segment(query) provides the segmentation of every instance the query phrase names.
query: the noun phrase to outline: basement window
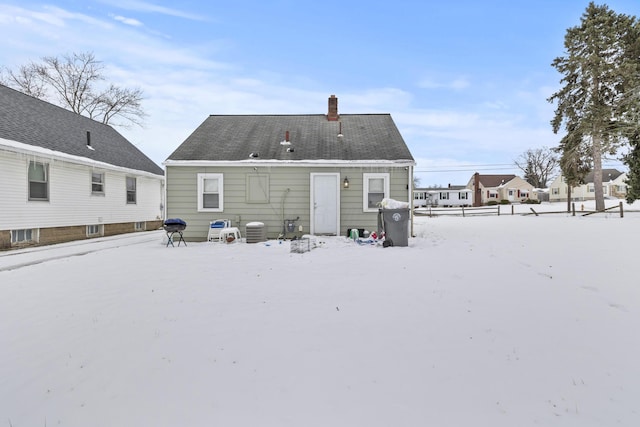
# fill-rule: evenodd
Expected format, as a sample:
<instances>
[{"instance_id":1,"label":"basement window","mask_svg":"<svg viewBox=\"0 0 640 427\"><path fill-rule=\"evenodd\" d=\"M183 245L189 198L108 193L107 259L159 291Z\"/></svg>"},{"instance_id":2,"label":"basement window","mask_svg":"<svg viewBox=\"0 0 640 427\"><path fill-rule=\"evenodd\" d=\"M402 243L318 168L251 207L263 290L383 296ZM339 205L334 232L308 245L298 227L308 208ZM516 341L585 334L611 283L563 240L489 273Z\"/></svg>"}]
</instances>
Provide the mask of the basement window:
<instances>
[{"instance_id":1,"label":"basement window","mask_svg":"<svg viewBox=\"0 0 640 427\"><path fill-rule=\"evenodd\" d=\"M21 229L19 230L11 230L11 245L17 245L33 243L38 243L38 229Z\"/></svg>"},{"instance_id":2,"label":"basement window","mask_svg":"<svg viewBox=\"0 0 640 427\"><path fill-rule=\"evenodd\" d=\"M87 237L99 237L103 235L103 226L101 225L87 225L86 229L86 233Z\"/></svg>"}]
</instances>

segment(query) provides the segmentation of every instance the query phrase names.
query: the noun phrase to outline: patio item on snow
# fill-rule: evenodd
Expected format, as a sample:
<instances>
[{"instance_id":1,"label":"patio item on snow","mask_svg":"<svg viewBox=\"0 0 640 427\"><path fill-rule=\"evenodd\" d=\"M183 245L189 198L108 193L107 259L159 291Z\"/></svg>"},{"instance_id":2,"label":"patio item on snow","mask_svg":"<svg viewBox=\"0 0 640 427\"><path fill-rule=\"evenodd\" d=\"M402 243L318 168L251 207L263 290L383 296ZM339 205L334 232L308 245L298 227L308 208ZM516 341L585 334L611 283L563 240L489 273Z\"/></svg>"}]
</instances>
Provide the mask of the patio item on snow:
<instances>
[{"instance_id":1,"label":"patio item on snow","mask_svg":"<svg viewBox=\"0 0 640 427\"><path fill-rule=\"evenodd\" d=\"M302 253L309 252L312 248L312 243L310 238L303 237L299 239L291 240L290 247L290 253Z\"/></svg>"},{"instance_id":2,"label":"patio item on snow","mask_svg":"<svg viewBox=\"0 0 640 427\"><path fill-rule=\"evenodd\" d=\"M240 230L236 227L226 227L221 230L219 236L219 241L222 242L230 243L236 240L240 241L241 237Z\"/></svg>"},{"instance_id":3,"label":"patio item on snow","mask_svg":"<svg viewBox=\"0 0 640 427\"><path fill-rule=\"evenodd\" d=\"M261 222L251 222L246 224L245 231L245 237L246 243L255 243L262 242L266 241L266 231L265 224Z\"/></svg>"},{"instance_id":4,"label":"patio item on snow","mask_svg":"<svg viewBox=\"0 0 640 427\"><path fill-rule=\"evenodd\" d=\"M182 231L186 228L186 222L179 218L172 218L164 221L164 230L166 231L168 240L166 246L168 247L170 243L174 247L173 238L174 240L174 234L178 233L178 247L182 241L187 247L186 241L184 240Z\"/></svg>"},{"instance_id":5,"label":"patio item on snow","mask_svg":"<svg viewBox=\"0 0 640 427\"><path fill-rule=\"evenodd\" d=\"M380 208L378 215L378 231L380 236L384 230L385 240L384 238L383 247L396 246L408 246L410 210L407 208L402 208L392 209Z\"/></svg>"},{"instance_id":6,"label":"patio item on snow","mask_svg":"<svg viewBox=\"0 0 640 427\"><path fill-rule=\"evenodd\" d=\"M231 220L227 219L217 219L210 222L210 225L208 234L207 239L209 242L214 241L218 241L220 237L220 231L225 228L231 227Z\"/></svg>"}]
</instances>

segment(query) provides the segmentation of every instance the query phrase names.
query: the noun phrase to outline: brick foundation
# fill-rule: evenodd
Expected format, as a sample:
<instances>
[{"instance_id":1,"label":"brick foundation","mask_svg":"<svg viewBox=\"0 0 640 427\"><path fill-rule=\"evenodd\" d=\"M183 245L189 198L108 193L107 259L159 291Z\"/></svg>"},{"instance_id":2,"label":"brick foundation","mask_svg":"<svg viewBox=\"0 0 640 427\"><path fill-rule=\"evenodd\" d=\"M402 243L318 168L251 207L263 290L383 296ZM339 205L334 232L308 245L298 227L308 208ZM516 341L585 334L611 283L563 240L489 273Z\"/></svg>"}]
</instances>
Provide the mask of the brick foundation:
<instances>
[{"instance_id":1,"label":"brick foundation","mask_svg":"<svg viewBox=\"0 0 640 427\"><path fill-rule=\"evenodd\" d=\"M59 227L39 228L39 243L34 243L11 245L11 230L0 230L0 250L5 250L36 246L41 246L72 241L90 239L102 236L96 236L86 237L87 228L85 224L78 226ZM143 230L136 230L134 222L110 224L103 224L103 236L113 236L116 235L130 233L138 231L147 231L156 230L163 227L163 220L145 221Z\"/></svg>"}]
</instances>

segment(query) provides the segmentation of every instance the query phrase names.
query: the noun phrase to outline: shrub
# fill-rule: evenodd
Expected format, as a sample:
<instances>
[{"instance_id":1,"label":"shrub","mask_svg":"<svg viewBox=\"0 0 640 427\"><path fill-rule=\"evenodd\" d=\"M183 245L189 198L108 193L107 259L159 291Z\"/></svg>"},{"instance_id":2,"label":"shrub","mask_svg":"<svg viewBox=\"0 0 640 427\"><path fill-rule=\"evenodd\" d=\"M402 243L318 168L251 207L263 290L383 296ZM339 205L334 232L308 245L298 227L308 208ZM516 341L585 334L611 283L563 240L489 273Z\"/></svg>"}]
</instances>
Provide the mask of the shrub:
<instances>
[{"instance_id":1,"label":"shrub","mask_svg":"<svg viewBox=\"0 0 640 427\"><path fill-rule=\"evenodd\" d=\"M486 203L487 206L494 206L498 204L498 202L494 200L491 200Z\"/></svg>"},{"instance_id":2,"label":"shrub","mask_svg":"<svg viewBox=\"0 0 640 427\"><path fill-rule=\"evenodd\" d=\"M501 205L507 205L512 203L508 200L504 199L503 198L500 202Z\"/></svg>"},{"instance_id":3,"label":"shrub","mask_svg":"<svg viewBox=\"0 0 640 427\"><path fill-rule=\"evenodd\" d=\"M538 200L528 199L527 199L525 200L520 203L525 204L539 204L542 202Z\"/></svg>"}]
</instances>

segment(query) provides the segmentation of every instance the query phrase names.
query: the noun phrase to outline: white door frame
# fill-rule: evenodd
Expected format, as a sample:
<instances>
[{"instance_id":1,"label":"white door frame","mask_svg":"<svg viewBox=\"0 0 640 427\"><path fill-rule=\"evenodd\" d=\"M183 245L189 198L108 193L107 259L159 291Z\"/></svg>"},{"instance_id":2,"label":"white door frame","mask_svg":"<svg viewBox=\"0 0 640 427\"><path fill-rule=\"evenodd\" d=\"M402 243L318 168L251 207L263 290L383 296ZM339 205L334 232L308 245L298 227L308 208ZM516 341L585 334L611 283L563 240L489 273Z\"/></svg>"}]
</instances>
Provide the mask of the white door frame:
<instances>
[{"instance_id":1,"label":"white door frame","mask_svg":"<svg viewBox=\"0 0 640 427\"><path fill-rule=\"evenodd\" d=\"M335 222L336 224L335 235L340 236L340 189L341 191L340 182L340 172L334 173L310 173L310 230L311 234L316 234L315 225L315 208L316 204L315 199L315 178L321 176L330 176L335 178L336 202Z\"/></svg>"}]
</instances>

